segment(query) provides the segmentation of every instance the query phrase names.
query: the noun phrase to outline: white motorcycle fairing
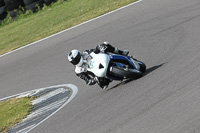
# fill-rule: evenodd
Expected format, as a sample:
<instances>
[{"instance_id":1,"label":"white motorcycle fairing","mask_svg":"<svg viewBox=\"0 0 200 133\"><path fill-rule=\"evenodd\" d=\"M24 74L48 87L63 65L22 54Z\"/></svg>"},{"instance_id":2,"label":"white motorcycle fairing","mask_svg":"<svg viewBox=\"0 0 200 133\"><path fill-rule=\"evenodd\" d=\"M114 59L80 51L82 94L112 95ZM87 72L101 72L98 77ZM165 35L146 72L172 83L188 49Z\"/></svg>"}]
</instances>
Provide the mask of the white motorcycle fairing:
<instances>
[{"instance_id":1,"label":"white motorcycle fairing","mask_svg":"<svg viewBox=\"0 0 200 133\"><path fill-rule=\"evenodd\" d=\"M87 70L93 73L98 77L105 77L107 73L108 66L110 61L110 59L109 55L108 55L104 53L95 54L93 51L91 54L90 52L90 55L92 58L88 63L89 66Z\"/></svg>"}]
</instances>

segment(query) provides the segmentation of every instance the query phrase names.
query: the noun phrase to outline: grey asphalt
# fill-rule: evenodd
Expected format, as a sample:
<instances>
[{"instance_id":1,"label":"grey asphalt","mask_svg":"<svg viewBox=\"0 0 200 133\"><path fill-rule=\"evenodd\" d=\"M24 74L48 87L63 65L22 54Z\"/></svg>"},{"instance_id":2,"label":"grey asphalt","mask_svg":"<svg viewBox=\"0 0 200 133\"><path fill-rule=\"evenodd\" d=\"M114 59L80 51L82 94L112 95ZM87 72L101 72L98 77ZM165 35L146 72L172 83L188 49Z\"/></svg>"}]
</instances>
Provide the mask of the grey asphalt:
<instances>
[{"instance_id":1,"label":"grey asphalt","mask_svg":"<svg viewBox=\"0 0 200 133\"><path fill-rule=\"evenodd\" d=\"M76 96L69 104L46 121L31 131L31 133L200 133L200 31L200 0L144 0L134 5L81 26L26 48L0 58L0 98L12 95L21 92L53 85L70 83L75 85L80 89ZM108 91L102 90L97 86L88 86L74 74L74 67L68 62L66 53L75 48L81 50L93 48L104 41L108 41L117 47L130 50L130 54L145 62L147 66L147 71L144 77L138 80L123 82L112 82Z\"/></svg>"}]
</instances>

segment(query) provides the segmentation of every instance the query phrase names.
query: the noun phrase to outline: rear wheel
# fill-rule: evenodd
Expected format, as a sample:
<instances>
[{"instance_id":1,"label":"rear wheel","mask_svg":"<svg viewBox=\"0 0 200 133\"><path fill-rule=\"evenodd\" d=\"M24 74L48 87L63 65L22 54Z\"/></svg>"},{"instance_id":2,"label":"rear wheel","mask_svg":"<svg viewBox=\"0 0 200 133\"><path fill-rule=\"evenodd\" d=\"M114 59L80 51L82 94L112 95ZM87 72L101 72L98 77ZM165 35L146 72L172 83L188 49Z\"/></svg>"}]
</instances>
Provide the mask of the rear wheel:
<instances>
[{"instance_id":1,"label":"rear wheel","mask_svg":"<svg viewBox=\"0 0 200 133\"><path fill-rule=\"evenodd\" d=\"M132 59L138 63L140 67L140 70L143 74L146 70L146 66L144 62L143 64L143 62L136 59L131 56Z\"/></svg>"},{"instance_id":2,"label":"rear wheel","mask_svg":"<svg viewBox=\"0 0 200 133\"><path fill-rule=\"evenodd\" d=\"M137 61L140 66L140 70L142 73L146 71L146 66L143 62L139 61Z\"/></svg>"},{"instance_id":3,"label":"rear wheel","mask_svg":"<svg viewBox=\"0 0 200 133\"><path fill-rule=\"evenodd\" d=\"M139 71L134 69L128 68L128 69L117 66L114 66L112 70L112 72L121 76L123 76L127 78L138 78L142 77L142 72Z\"/></svg>"}]
</instances>

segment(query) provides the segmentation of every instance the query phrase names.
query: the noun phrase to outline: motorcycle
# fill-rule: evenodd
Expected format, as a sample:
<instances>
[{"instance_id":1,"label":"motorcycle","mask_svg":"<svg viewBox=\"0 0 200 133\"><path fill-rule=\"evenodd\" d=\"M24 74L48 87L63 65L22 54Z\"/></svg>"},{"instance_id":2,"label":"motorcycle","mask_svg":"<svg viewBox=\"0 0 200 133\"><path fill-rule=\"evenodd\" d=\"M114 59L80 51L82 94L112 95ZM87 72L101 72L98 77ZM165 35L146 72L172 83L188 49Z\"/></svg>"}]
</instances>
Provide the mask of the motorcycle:
<instances>
[{"instance_id":1,"label":"motorcycle","mask_svg":"<svg viewBox=\"0 0 200 133\"><path fill-rule=\"evenodd\" d=\"M112 80L119 80L121 81L125 79L132 78L136 79L140 78L145 71L146 69L146 65L142 62L130 56L117 55L108 53L99 53L97 54L93 52L91 53L90 54L90 58L87 63L88 63L88 71L92 72L95 76L100 77L105 77Z\"/></svg>"}]
</instances>

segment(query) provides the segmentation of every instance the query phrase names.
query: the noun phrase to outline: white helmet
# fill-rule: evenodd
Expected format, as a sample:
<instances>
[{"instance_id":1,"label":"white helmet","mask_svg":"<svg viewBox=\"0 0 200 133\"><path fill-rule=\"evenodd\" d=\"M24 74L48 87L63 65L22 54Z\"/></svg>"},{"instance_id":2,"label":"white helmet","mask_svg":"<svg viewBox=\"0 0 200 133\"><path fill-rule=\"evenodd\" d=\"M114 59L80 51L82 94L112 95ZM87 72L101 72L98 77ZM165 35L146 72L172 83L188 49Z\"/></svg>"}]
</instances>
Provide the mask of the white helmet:
<instances>
[{"instance_id":1,"label":"white helmet","mask_svg":"<svg viewBox=\"0 0 200 133\"><path fill-rule=\"evenodd\" d=\"M68 59L72 64L80 67L81 65L82 67L83 62L83 58L80 51L75 49L71 51L68 55Z\"/></svg>"}]
</instances>

